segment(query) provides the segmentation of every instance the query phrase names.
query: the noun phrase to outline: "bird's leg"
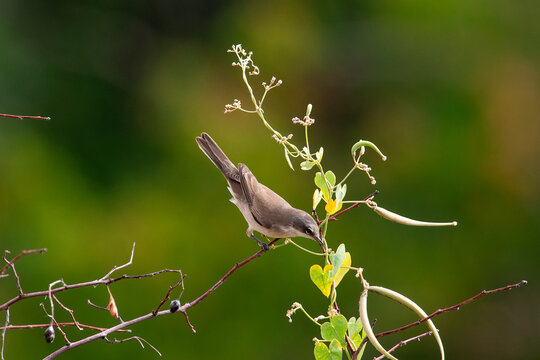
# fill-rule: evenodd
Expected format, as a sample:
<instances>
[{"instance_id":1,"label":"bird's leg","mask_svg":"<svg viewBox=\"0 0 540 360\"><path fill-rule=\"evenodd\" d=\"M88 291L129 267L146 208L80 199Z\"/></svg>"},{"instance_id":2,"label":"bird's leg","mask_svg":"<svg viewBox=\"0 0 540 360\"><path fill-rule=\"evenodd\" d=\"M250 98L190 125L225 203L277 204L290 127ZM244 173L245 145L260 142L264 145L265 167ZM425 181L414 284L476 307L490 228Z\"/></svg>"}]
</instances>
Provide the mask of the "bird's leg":
<instances>
[{"instance_id":1,"label":"bird's leg","mask_svg":"<svg viewBox=\"0 0 540 360\"><path fill-rule=\"evenodd\" d=\"M251 234L250 237L255 240L256 240L261 249L261 250L266 251L270 250L268 244L260 240L253 234Z\"/></svg>"}]
</instances>

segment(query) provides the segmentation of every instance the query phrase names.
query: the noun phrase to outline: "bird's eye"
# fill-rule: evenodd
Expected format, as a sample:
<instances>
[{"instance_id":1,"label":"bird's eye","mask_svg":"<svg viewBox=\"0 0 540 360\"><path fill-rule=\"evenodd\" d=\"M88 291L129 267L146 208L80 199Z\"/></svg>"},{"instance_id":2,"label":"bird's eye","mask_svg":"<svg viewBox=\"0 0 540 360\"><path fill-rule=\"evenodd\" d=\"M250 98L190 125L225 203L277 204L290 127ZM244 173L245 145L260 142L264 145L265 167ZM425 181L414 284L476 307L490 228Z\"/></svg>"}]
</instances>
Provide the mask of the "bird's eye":
<instances>
[{"instance_id":1,"label":"bird's eye","mask_svg":"<svg viewBox=\"0 0 540 360\"><path fill-rule=\"evenodd\" d=\"M312 234L313 236L313 230L312 232L311 228L306 228L305 231L306 234L311 236Z\"/></svg>"}]
</instances>

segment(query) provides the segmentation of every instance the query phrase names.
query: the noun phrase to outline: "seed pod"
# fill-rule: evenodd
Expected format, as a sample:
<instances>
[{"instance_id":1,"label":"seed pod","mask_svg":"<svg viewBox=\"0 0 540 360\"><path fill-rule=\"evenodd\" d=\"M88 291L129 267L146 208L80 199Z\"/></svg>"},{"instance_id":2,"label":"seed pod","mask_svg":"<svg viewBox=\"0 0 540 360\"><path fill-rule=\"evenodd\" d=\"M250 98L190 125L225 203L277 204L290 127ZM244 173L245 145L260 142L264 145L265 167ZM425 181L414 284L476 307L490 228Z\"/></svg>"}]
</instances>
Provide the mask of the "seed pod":
<instances>
[{"instance_id":1,"label":"seed pod","mask_svg":"<svg viewBox=\"0 0 540 360\"><path fill-rule=\"evenodd\" d=\"M46 342L48 343L52 343L54 341L55 337L55 331L53 326L51 325L48 327L47 327L44 333L44 337Z\"/></svg>"},{"instance_id":2,"label":"seed pod","mask_svg":"<svg viewBox=\"0 0 540 360\"><path fill-rule=\"evenodd\" d=\"M179 309L181 305L179 300L172 300L170 304L170 312L173 313L177 312Z\"/></svg>"},{"instance_id":3,"label":"seed pod","mask_svg":"<svg viewBox=\"0 0 540 360\"><path fill-rule=\"evenodd\" d=\"M402 216L380 207L376 206L371 208L379 215L387 220L405 225L414 226L457 226L457 221L449 222L427 222L415 220Z\"/></svg>"}]
</instances>

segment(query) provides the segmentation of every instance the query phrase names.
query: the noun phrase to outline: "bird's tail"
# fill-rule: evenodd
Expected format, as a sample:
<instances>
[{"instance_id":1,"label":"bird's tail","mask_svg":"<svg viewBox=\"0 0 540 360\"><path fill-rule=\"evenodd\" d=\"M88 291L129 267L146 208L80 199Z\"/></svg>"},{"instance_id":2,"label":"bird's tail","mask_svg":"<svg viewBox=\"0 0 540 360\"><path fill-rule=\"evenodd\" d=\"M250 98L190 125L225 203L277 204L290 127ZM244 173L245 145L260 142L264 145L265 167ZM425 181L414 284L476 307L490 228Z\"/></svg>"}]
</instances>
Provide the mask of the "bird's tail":
<instances>
[{"instance_id":1,"label":"bird's tail","mask_svg":"<svg viewBox=\"0 0 540 360\"><path fill-rule=\"evenodd\" d=\"M213 139L208 134L203 132L200 137L196 137L196 141L200 148L214 164L223 174L227 180L231 179L235 179L238 175L238 170L221 149Z\"/></svg>"}]
</instances>

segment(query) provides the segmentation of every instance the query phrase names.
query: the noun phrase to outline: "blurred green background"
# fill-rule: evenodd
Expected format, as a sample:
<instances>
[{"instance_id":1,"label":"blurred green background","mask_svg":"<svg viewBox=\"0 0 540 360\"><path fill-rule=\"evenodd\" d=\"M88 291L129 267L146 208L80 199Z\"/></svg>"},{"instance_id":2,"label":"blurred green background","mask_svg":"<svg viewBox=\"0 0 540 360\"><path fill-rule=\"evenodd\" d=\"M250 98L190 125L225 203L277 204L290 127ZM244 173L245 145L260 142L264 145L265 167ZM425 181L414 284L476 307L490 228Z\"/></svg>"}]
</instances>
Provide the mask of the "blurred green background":
<instances>
[{"instance_id":1,"label":"blurred green background","mask_svg":"<svg viewBox=\"0 0 540 360\"><path fill-rule=\"evenodd\" d=\"M25 258L16 265L25 291L41 290L57 278L72 283L95 279L128 259L132 242L137 242L133 266L121 272L133 274L178 267L188 274L183 301L193 300L222 276L233 264L257 251L255 242L245 237L245 221L229 201L224 179L197 147L193 138L204 130L212 134L234 162L246 162L259 179L298 207L310 209L313 172L290 171L279 148L256 117L237 112L223 115L224 105L237 98L249 103L238 69L230 66L234 58L225 51L235 42L253 50L262 75L252 79L254 86L275 74L285 84L269 93L265 113L275 127L301 143L302 129L289 121L313 102L312 146L324 146L326 166L342 177L350 167L350 147L358 138L374 141L390 159L384 163L370 151L365 157L378 181L374 187L362 173L348 180L349 198L358 200L378 188L382 192L375 200L383 207L417 219L460 222L458 228L412 228L390 223L361 207L330 226L328 241L333 248L343 241L370 283L394 289L414 299L428 312L454 304L482 290L528 279L527 287L487 297L436 319L449 359L540 359L540 343L537 336L539 288L540 112L540 4L537 0L509 1L272 1L188 2L167 0L63 1L4 0L0 2L0 113L52 116L52 121L0 119L0 248L17 253L23 249L48 247L48 253ZM170 316L138 324L131 329L154 344L168 359L276 359L310 359L318 329L299 313L290 325L284 313L297 300L316 316L326 311L326 300L309 280L308 268L320 260L289 246L265 255L233 275L220 289L189 312L197 333L192 335L181 316ZM156 305L176 276L116 283L112 288L124 320L146 313ZM55 344L44 343L41 329L9 331L6 337L6 359L42 358L63 344L59 333ZM97 287L62 293L60 297L83 322L105 327L116 323L107 313L88 307L86 300L106 306L107 289ZM99 341L64 354L65 359L117 358L152 359L158 355L134 342L112 345ZM369 300L371 318L378 318L376 330L389 329L415 320L411 313L375 294ZM48 321L37 304L44 299L33 299L11 307L12 324L41 323ZM356 316L360 282L350 275L342 282L339 302L346 316ZM431 337L402 348L395 354L402 359L437 358L437 349ZM17 295L13 278L0 279L0 302ZM382 341L388 348L403 338L426 330L420 328ZM84 334L72 329L68 332L73 340ZM370 347L364 357L369 360L376 354ZM315 243L298 240L315 251ZM60 311L59 320L70 320Z\"/></svg>"}]
</instances>

